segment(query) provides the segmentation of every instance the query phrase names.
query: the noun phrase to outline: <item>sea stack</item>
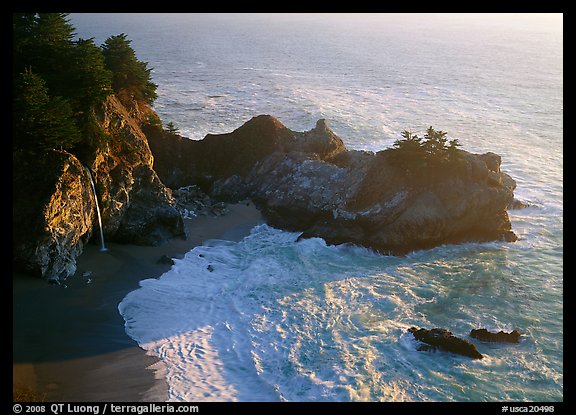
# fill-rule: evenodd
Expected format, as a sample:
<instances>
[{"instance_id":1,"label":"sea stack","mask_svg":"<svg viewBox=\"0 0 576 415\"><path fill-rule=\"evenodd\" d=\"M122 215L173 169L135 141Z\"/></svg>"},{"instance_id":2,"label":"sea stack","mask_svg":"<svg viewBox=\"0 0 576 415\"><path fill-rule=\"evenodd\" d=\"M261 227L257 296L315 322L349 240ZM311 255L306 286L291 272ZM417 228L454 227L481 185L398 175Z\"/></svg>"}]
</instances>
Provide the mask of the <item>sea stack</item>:
<instances>
[{"instance_id":1,"label":"sea stack","mask_svg":"<svg viewBox=\"0 0 576 415\"><path fill-rule=\"evenodd\" d=\"M401 254L449 243L497 241L515 241L517 237L512 230L507 210L514 197L515 181L500 169L501 157L493 153L475 154L458 149L446 163L431 159L414 168L414 159L396 149L386 149L376 153L348 150L341 139L329 128L326 120L319 120L313 129L303 132L291 131L271 115L261 115L253 118L231 133L206 136L203 140L195 141L151 127L146 132L154 158L154 167L163 182L176 187L197 184L214 197L229 201L252 199L271 225L283 229L302 232L303 237L321 237L331 244L351 243L367 247L385 254Z\"/></svg>"}]
</instances>

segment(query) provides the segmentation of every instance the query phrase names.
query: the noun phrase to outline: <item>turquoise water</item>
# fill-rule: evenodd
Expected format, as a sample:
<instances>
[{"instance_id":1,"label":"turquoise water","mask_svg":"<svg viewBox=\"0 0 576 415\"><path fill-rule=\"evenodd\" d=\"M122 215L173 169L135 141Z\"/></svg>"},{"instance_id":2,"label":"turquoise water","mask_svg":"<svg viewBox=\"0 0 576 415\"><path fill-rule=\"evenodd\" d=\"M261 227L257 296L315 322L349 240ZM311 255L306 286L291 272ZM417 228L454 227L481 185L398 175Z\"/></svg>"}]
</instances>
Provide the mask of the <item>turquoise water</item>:
<instances>
[{"instance_id":1,"label":"turquoise water","mask_svg":"<svg viewBox=\"0 0 576 415\"><path fill-rule=\"evenodd\" d=\"M411 254L405 258L380 256L359 248L326 246L321 239L296 242L298 235L260 226L240 243L212 241L190 252L160 279L142 281L142 288L129 294L119 306L129 335L165 362L170 400L421 401L563 401L563 27L561 15L163 15L71 15L71 21L80 37L93 37L100 44L110 35L126 32L139 58L150 63L160 96L154 105L164 122L173 121L183 134L198 140L208 133L230 132L257 114L272 114L292 130L308 130L322 117L350 148L377 151L391 145L405 128L420 133L430 125L461 141L463 148L475 152L493 151L503 156L502 168L518 182L516 196L532 206L510 212L513 229L520 238L518 242L452 245ZM492 330L519 330L523 335L519 345L475 343L486 359L475 361L445 353L418 352L406 329L411 326L443 327L464 338L472 328L485 327Z\"/></svg>"}]
</instances>

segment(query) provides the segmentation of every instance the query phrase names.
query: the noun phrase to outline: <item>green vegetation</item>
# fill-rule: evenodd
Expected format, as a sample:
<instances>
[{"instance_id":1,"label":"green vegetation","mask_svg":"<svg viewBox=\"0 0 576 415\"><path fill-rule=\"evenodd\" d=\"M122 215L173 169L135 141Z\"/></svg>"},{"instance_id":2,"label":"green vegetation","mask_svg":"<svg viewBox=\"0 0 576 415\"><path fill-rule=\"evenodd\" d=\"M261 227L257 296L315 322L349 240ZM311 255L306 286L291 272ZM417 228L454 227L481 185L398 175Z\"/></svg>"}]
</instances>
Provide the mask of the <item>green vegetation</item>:
<instances>
[{"instance_id":1,"label":"green vegetation","mask_svg":"<svg viewBox=\"0 0 576 415\"><path fill-rule=\"evenodd\" d=\"M147 63L138 60L125 34L108 37L103 46L103 53L107 68L113 72L112 85L115 92L126 90L135 96L136 99L152 104L157 97L156 91L157 85L151 82L151 78L150 73L151 69L147 68Z\"/></svg>"},{"instance_id":2,"label":"green vegetation","mask_svg":"<svg viewBox=\"0 0 576 415\"><path fill-rule=\"evenodd\" d=\"M168 122L166 127L166 131L173 134L179 134L180 132L179 130L171 120L170 122Z\"/></svg>"},{"instance_id":3,"label":"green vegetation","mask_svg":"<svg viewBox=\"0 0 576 415\"><path fill-rule=\"evenodd\" d=\"M411 132L406 130L401 133L403 138L395 141L392 149L386 150L392 161L398 167L404 168L407 174L412 177L423 177L432 173L441 172L454 173L460 170L462 166L462 158L459 141L455 139L448 141L446 132L439 130L435 130L431 125L423 137L419 137Z\"/></svg>"},{"instance_id":4,"label":"green vegetation","mask_svg":"<svg viewBox=\"0 0 576 415\"><path fill-rule=\"evenodd\" d=\"M80 132L74 120L71 107L68 101L59 96L50 97L44 80L38 75L26 69L17 79L14 86L13 118L14 124L15 146L36 154L41 153L52 148L70 148L80 141L81 137Z\"/></svg>"},{"instance_id":5,"label":"green vegetation","mask_svg":"<svg viewBox=\"0 0 576 415\"><path fill-rule=\"evenodd\" d=\"M138 60L125 35L112 36L99 48L92 39L75 39L74 27L69 23L66 13L13 13L13 151L24 151L40 155L53 148L61 148L76 153L83 153L87 148L104 143L106 136L98 125L96 112L109 94L127 91L132 98L152 104L156 96L156 85L151 82L150 70L146 63Z\"/></svg>"},{"instance_id":6,"label":"green vegetation","mask_svg":"<svg viewBox=\"0 0 576 415\"><path fill-rule=\"evenodd\" d=\"M426 131L425 137L420 137L405 129L401 134L404 139L395 141L392 149L388 150L393 152L393 157L398 164L402 164L408 169L432 167L442 166L446 167L456 162L462 157L459 148L461 146L457 139L453 139L448 142L445 131L436 130L430 126Z\"/></svg>"}]
</instances>

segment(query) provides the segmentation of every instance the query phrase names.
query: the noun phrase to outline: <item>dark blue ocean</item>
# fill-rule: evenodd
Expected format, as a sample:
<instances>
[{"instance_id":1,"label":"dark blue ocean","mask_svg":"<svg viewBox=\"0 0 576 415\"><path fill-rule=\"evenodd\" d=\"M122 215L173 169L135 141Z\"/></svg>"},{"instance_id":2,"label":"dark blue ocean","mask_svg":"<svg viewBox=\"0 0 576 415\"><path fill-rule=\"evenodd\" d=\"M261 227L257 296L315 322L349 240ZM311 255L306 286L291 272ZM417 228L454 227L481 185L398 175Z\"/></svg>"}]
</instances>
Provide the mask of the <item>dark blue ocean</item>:
<instances>
[{"instance_id":1,"label":"dark blue ocean","mask_svg":"<svg viewBox=\"0 0 576 415\"><path fill-rule=\"evenodd\" d=\"M298 240L298 235L261 225L241 242L211 241L194 249L158 279L145 280L118 305L129 335L151 354L164 361L157 375L165 377L170 387L166 401L563 401L563 15L385 14L279 14L71 14L70 20L80 38L93 38L99 45L109 36L126 32L139 59L148 62L159 91L155 107L165 124L172 121L184 136L200 140L208 133L229 133L257 114L272 114L292 130L307 131L322 117L350 148L377 151L390 146L405 128L421 134L429 126L448 132L448 138L458 138L464 149L478 153L491 151L502 155L502 167L518 184L515 195L531 207L508 212L519 241L448 245L399 257L378 255L361 248L328 245L321 239ZM447 353L418 351L407 327L443 327L464 338L474 328L522 332L520 344L475 343L485 359L473 360ZM214 264L214 273L206 270L206 263Z\"/></svg>"}]
</instances>

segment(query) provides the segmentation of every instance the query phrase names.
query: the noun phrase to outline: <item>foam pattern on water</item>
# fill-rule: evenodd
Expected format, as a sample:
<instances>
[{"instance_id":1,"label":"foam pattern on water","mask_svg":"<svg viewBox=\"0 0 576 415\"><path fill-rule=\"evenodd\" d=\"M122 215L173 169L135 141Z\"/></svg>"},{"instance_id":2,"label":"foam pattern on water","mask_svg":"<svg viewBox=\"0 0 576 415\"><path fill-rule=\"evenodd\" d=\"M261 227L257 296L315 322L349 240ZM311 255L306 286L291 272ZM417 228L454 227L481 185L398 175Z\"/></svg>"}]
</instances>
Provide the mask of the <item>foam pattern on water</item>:
<instances>
[{"instance_id":1,"label":"foam pattern on water","mask_svg":"<svg viewBox=\"0 0 576 415\"><path fill-rule=\"evenodd\" d=\"M539 334L530 331L538 315L531 309L540 299L537 291L527 292L522 281L510 278L518 270L509 257L510 249L501 243L448 246L415 253L403 258L381 256L362 248L347 246L327 246L323 240L316 238L298 241L299 235L260 225L241 242L211 241L190 251L160 278L141 281L141 288L127 295L118 308L126 321L126 331L145 349L166 363L170 400L273 401L365 401L548 399L557 397L562 380L557 360L550 361L539 353L549 340L540 345ZM407 329L413 325L421 327L444 327L466 338L471 328L484 327L508 330L520 327L525 334L520 345L492 345L479 343L477 348L488 357L479 362L443 352L421 352ZM491 271L510 267L510 275ZM501 385L497 388L492 384L495 376Z\"/></svg>"}]
</instances>

